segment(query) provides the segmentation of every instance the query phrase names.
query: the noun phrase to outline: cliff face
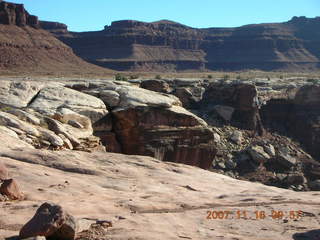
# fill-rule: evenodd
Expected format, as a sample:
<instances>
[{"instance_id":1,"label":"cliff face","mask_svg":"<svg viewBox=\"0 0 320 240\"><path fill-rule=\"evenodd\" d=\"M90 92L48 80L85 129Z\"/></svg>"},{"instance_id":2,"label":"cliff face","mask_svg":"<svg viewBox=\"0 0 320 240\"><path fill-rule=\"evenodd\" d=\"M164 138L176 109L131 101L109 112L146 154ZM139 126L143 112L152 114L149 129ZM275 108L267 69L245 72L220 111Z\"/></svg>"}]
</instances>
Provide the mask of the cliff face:
<instances>
[{"instance_id":1,"label":"cliff face","mask_svg":"<svg viewBox=\"0 0 320 240\"><path fill-rule=\"evenodd\" d=\"M286 69L307 70L319 68L320 51L319 47L320 37L319 27L320 23L320 18L295 17L291 20L283 23L248 25L236 28L218 28L196 29L177 23L169 21L163 21L148 23L128 20L114 22L101 31L80 33L55 31L50 29L62 41L73 48L76 54L89 62L118 70L200 70L204 69L215 70L235 70L254 69L271 70Z\"/></svg>"},{"instance_id":2,"label":"cliff face","mask_svg":"<svg viewBox=\"0 0 320 240\"><path fill-rule=\"evenodd\" d=\"M47 31L40 28L47 28L53 25L55 29L62 26L56 23L48 23L39 21L38 17L31 15L27 12L22 4L16 4L1 1L0 6L0 72L39 72L43 73L52 72L60 73L58 72L79 72L96 70L97 71L102 70L98 67L87 63L73 53L72 49L60 41Z\"/></svg>"}]
</instances>

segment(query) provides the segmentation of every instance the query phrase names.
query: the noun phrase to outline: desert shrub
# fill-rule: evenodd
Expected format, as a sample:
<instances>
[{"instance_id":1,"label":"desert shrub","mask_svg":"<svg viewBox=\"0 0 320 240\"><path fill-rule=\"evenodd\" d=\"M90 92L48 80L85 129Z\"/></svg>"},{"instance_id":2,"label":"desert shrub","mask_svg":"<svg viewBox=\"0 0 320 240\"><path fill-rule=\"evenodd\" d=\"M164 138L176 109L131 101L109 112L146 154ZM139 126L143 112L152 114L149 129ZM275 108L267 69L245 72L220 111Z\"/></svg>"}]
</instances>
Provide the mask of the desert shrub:
<instances>
[{"instance_id":1,"label":"desert shrub","mask_svg":"<svg viewBox=\"0 0 320 240\"><path fill-rule=\"evenodd\" d=\"M307 83L308 82L315 84L320 84L320 79L315 79L311 78L313 79L307 79Z\"/></svg>"},{"instance_id":2,"label":"desert shrub","mask_svg":"<svg viewBox=\"0 0 320 240\"><path fill-rule=\"evenodd\" d=\"M208 79L212 79L214 77L212 75L208 75L207 77Z\"/></svg>"},{"instance_id":3,"label":"desert shrub","mask_svg":"<svg viewBox=\"0 0 320 240\"><path fill-rule=\"evenodd\" d=\"M162 79L162 78L159 74L155 76L155 79L159 79L158 80Z\"/></svg>"},{"instance_id":4,"label":"desert shrub","mask_svg":"<svg viewBox=\"0 0 320 240\"><path fill-rule=\"evenodd\" d=\"M130 75L130 79L133 80L134 79L138 79L139 77L139 75L135 75L137 74L133 75Z\"/></svg>"},{"instance_id":5,"label":"desert shrub","mask_svg":"<svg viewBox=\"0 0 320 240\"><path fill-rule=\"evenodd\" d=\"M229 80L230 78L230 76L226 74L227 75L224 75L222 79L225 81Z\"/></svg>"},{"instance_id":6,"label":"desert shrub","mask_svg":"<svg viewBox=\"0 0 320 240\"><path fill-rule=\"evenodd\" d=\"M115 80L120 81L127 81L128 80L127 77L119 73L118 72L115 76Z\"/></svg>"}]
</instances>

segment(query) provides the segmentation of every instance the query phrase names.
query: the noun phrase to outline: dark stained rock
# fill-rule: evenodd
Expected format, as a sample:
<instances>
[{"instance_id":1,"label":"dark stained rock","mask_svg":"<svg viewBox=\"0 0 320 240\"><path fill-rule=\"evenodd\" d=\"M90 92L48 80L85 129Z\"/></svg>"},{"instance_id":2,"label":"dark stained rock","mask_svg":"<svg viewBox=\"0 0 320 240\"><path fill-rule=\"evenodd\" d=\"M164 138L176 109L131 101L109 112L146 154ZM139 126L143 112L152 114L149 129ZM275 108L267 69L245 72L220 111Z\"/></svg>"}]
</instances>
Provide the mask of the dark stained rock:
<instances>
[{"instance_id":1,"label":"dark stained rock","mask_svg":"<svg viewBox=\"0 0 320 240\"><path fill-rule=\"evenodd\" d=\"M216 152L214 145L214 138L213 133L206 125L193 115L184 110L180 107L175 107L166 109L162 109L150 107L137 107L113 112L115 126L114 129L118 140L122 148L122 152L126 154L145 155L152 156L164 161L178 162L201 167L207 170L211 165Z\"/></svg>"},{"instance_id":2,"label":"dark stained rock","mask_svg":"<svg viewBox=\"0 0 320 240\"><path fill-rule=\"evenodd\" d=\"M61 206L49 203L43 203L38 209L32 219L25 224L20 231L19 236L21 239L26 238L38 236L44 236L48 239L52 239L71 240L75 239L76 234L77 230L77 225L76 221L73 216L64 211Z\"/></svg>"},{"instance_id":3,"label":"dark stained rock","mask_svg":"<svg viewBox=\"0 0 320 240\"><path fill-rule=\"evenodd\" d=\"M146 89L157 92L165 93L169 93L170 91L170 87L169 85L166 81L162 80L152 79L150 80L145 80L141 82L140 87Z\"/></svg>"}]
</instances>

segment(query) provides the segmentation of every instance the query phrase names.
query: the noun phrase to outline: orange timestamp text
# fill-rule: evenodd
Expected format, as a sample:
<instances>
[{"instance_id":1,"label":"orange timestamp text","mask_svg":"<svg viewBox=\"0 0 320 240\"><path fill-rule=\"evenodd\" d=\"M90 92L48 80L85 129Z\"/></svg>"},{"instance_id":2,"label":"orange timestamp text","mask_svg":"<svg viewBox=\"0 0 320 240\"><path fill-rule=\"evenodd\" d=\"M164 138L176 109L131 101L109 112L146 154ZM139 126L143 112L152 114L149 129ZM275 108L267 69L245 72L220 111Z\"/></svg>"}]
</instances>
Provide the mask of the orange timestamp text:
<instances>
[{"instance_id":1,"label":"orange timestamp text","mask_svg":"<svg viewBox=\"0 0 320 240\"><path fill-rule=\"evenodd\" d=\"M252 212L244 210L226 211L219 211L214 210L210 211L207 211L207 214L206 219L211 220L235 219L256 220L262 220L268 218L276 220L283 219L288 219L297 220L303 217L303 211L300 210L296 211L280 211L272 210L267 212L265 211L254 211Z\"/></svg>"}]
</instances>

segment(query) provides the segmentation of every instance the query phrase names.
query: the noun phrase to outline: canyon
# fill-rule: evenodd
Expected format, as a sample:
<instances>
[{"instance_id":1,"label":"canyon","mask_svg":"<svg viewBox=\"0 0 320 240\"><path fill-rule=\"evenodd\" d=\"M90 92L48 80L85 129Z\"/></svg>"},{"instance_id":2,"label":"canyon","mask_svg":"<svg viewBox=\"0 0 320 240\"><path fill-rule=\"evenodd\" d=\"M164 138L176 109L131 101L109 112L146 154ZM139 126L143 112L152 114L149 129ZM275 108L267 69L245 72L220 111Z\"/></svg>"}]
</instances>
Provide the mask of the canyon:
<instances>
[{"instance_id":1,"label":"canyon","mask_svg":"<svg viewBox=\"0 0 320 240\"><path fill-rule=\"evenodd\" d=\"M64 27L55 29L51 26L47 28L59 39L72 48L77 55L89 62L105 67L122 71L129 70L142 71L202 71L206 70L237 71L255 69L271 71L273 70L302 71L318 70L320 54L318 46L320 39L319 31L314 30L320 27L320 18L293 17L290 21L282 23L258 24L247 25L235 28L214 28L198 29L186 26L182 24L166 20L148 23L131 20L116 21L101 31L87 32L69 32Z\"/></svg>"},{"instance_id":2,"label":"canyon","mask_svg":"<svg viewBox=\"0 0 320 240\"><path fill-rule=\"evenodd\" d=\"M26 11L23 5L0 1L0 239L11 240L16 239L35 240L58 239L70 240L181 239L203 239L252 240L261 239L302 240L319 238L320 154L318 148L320 141L320 78L301 75L272 74L261 77L228 76L218 77L207 73L200 77L148 77L133 73L116 74L107 68L118 70L175 72L180 71L235 70L251 69L309 71L317 70L319 66L319 34L315 29L319 26L320 18L295 17L286 23L259 24L233 28L219 28L197 29L167 20L150 23L128 20L114 22L101 31L80 33L70 32L65 24L40 20ZM96 77L85 77L90 72Z\"/></svg>"}]
</instances>

